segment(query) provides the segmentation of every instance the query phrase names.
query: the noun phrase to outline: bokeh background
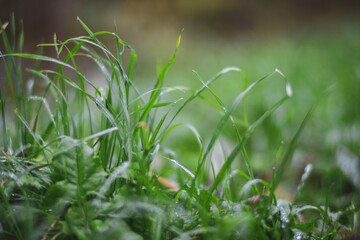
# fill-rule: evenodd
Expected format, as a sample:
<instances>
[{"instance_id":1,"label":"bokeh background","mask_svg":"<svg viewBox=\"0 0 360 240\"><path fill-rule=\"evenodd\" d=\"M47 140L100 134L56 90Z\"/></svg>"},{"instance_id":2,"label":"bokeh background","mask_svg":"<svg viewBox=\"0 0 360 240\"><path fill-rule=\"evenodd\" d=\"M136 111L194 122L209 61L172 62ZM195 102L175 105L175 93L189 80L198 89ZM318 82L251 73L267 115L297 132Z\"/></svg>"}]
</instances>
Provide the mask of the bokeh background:
<instances>
[{"instance_id":1,"label":"bokeh background","mask_svg":"<svg viewBox=\"0 0 360 240\"><path fill-rule=\"evenodd\" d=\"M205 81L225 67L234 66L241 68L246 75L248 81L252 82L278 68L293 85L294 96L257 130L247 144L250 158L254 165L258 177L269 178L276 154L281 144L287 145L312 105L318 104L299 142L288 177L286 192L292 194L305 166L311 162L314 166L313 178L304 197L308 203L322 204L325 198L308 196L319 196L332 186L333 194L342 194L343 198L333 205L340 208L348 204L354 195L359 193L360 183L359 173L360 139L360 0L297 0L293 1L279 0L272 1L206 0L187 1L183 0L137 0L109 0L105 1L85 0L64 0L60 1L38 0L0 0L0 20L5 23L14 12L16 19L23 21L25 40L24 52L36 53L39 48L36 44L53 42L53 33L60 40L87 34L77 20L77 15L94 31L114 31L116 25L120 36L136 50L138 58L137 73L134 81L144 91L151 88L156 79L156 62L166 63L175 46L177 38L183 29L181 45L174 64L166 77L166 86L186 86L197 90L201 85L191 70L196 69ZM242 120L244 106L250 123L254 121L284 92L284 85L280 75L274 75L246 99L246 104L235 113ZM207 142L221 115L204 101L197 100L179 117L178 121L192 124ZM196 165L198 151L194 137L182 129L173 133L164 144L175 151L177 160L192 170ZM214 90L228 106L243 87L243 80L240 74L230 73L212 86ZM235 143L235 136L229 124L222 137L220 147L226 153ZM84 63L83 67L89 78L99 87L102 83L102 76ZM331 93L319 100L322 93L333 86ZM45 53L51 56L56 52L50 48L45 48ZM4 73L0 73L1 84L6 80ZM243 163L239 159L238 167L243 168ZM221 154L214 154L214 158L221 158Z\"/></svg>"}]
</instances>

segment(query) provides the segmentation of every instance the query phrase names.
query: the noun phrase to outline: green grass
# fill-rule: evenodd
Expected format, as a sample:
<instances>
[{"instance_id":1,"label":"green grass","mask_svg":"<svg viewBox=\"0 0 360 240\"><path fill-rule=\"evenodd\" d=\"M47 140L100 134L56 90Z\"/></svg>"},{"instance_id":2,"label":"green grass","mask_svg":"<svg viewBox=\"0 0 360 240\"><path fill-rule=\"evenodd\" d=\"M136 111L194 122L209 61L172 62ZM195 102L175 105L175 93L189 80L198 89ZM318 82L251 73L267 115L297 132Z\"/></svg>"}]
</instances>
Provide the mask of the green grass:
<instances>
[{"instance_id":1,"label":"green grass","mask_svg":"<svg viewBox=\"0 0 360 240\"><path fill-rule=\"evenodd\" d=\"M276 125L271 123L274 114L283 108L296 103L288 101L296 90L279 70L273 70L254 81L237 67L226 67L206 81L195 72L200 85L196 90L186 87L167 87L164 83L166 75L176 56L180 43L179 37L169 61L163 66L158 65L158 77L151 91L141 93L136 87L134 73L137 63L137 57L133 48L118 37L117 33L103 31L94 33L78 18L87 35L59 41L54 34L54 43L41 46L55 48L56 57L22 53L23 36L18 37L17 46L9 41L7 34L9 29L14 42L16 32L14 18L7 29L1 33L4 50L0 55L7 81L1 91L1 143L0 239L237 239L337 239L358 234L358 202L355 189L351 198L346 200L345 208L333 210L334 200L343 199L341 195L333 196L339 186L329 181L326 194L319 199L320 204L308 199L306 187L311 187L313 164L307 164L291 200L283 200L276 191L283 184L296 181L296 175L291 175L290 166L302 134L306 129L311 115L316 113L316 107L309 107L298 120L297 129L293 129L283 144L277 139L274 144L278 151L265 157L271 177L265 180L255 167L257 130L263 131ZM196 111L217 112L217 121L204 140L193 125L179 123L177 119L194 104L198 104L202 101ZM215 89L220 79L235 75L241 86L233 100L223 101ZM96 88L88 79L77 63L79 59L93 62L108 84L105 89ZM217 144L224 135L233 140L229 154L223 154L224 162L216 174L211 171L212 160ZM191 145L189 152L196 150L196 154L181 155L189 158L186 162L171 153L171 142L179 141L177 133L188 130L193 134L181 148ZM35 61L35 69L25 69L33 78L34 84L24 84L21 60L30 59ZM171 189L163 185L163 177L175 180L180 188ZM102 39L111 37L115 49L113 53L102 43ZM166 167L155 169L151 163L158 158L163 158ZM258 97L265 92L267 84L271 85L270 93L271 101ZM34 93L34 85L45 85L44 91L37 97ZM321 104L327 96L320 98L312 101L312 105ZM46 61L54 67L48 69L43 67ZM205 120L199 117L198 123L207 126ZM270 130L265 136L270 138L274 134ZM251 107L247 102L259 104Z\"/></svg>"}]
</instances>

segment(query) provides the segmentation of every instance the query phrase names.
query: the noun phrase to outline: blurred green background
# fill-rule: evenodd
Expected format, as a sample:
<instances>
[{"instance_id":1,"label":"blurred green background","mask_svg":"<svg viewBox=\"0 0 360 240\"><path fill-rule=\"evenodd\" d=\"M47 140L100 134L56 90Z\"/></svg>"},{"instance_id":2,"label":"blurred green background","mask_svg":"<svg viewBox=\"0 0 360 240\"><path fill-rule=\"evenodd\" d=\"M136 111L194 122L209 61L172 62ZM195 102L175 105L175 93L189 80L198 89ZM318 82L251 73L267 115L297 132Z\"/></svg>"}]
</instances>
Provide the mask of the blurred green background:
<instances>
[{"instance_id":1,"label":"blurred green background","mask_svg":"<svg viewBox=\"0 0 360 240\"><path fill-rule=\"evenodd\" d=\"M173 65L166 77L166 86L184 86L196 89L202 86L191 70L195 69L206 81L223 68L233 66L243 69L250 83L278 68L292 84L294 96L258 128L247 144L249 156L254 165L257 176L269 179L277 151L283 142L286 147L312 105L318 104L301 138L291 166L287 172L288 179L286 191L293 194L305 166L310 163L314 164L315 172L304 197L308 203L324 203L324 198L313 197L315 193L326 193L331 185L333 196L342 194L341 200L333 205L340 207L347 205L355 194L359 196L360 181L359 177L360 133L360 2L355 0L337 1L288 1L282 0L272 1L200 0L196 1L174 0L134 1L128 0L88 1L0 0L0 17L3 22L7 21L13 11L17 19L23 19L25 35L25 52L36 52L38 43L53 42L53 32L61 40L86 34L76 20L77 15L94 31L106 30L113 31L116 22L119 35L136 50L138 57L137 74L134 81L144 92L156 82L156 62L165 63L175 47L176 39L184 27L181 45ZM253 122L284 93L284 83L279 75L274 75L247 97L245 103L236 111L235 116L242 120L245 107L249 123ZM205 101L197 100L179 116L178 121L193 124L207 143L221 115ZM190 131L180 129L173 132L166 140L165 145L175 151L177 160L192 170L196 166L198 147ZM212 88L227 106L243 88L243 79L240 73L230 73L213 84ZM225 153L236 143L235 135L229 123L222 136L221 142ZM83 63L85 74L98 86L102 86L104 77ZM320 95L332 85L332 92L319 100ZM4 84L6 76L0 73L0 86ZM54 49L45 49L45 54L54 55ZM244 168L241 158L236 167ZM174 94L169 97L176 100L180 95Z\"/></svg>"}]
</instances>

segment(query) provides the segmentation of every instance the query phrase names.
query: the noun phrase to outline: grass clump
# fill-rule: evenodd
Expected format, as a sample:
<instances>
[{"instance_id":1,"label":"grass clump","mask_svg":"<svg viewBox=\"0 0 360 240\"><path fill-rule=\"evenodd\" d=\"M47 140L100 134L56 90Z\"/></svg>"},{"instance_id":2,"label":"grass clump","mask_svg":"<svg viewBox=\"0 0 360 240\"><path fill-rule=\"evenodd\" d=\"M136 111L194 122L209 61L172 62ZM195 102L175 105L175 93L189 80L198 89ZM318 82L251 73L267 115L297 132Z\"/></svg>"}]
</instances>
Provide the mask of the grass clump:
<instances>
[{"instance_id":1,"label":"grass clump","mask_svg":"<svg viewBox=\"0 0 360 240\"><path fill-rule=\"evenodd\" d=\"M93 32L79 19L88 36L71 38L63 42L57 40L54 34L54 43L41 45L56 49L56 57L22 53L23 39L21 34L17 47L11 44L3 27L1 34L5 51L0 54L8 82L1 90L2 156L0 163L1 176L0 199L0 235L2 239L205 239L331 239L354 235L357 228L358 206L354 203L342 212L331 212L327 200L322 207L277 198L275 192L291 160L299 137L311 112L305 118L289 144L279 149L270 182L256 178L245 144L255 130L293 94L290 84L278 69L248 85L244 72L234 67L224 69L208 81L204 81L195 73L203 86L195 91L185 88L164 88L163 83L166 74L173 62L180 43L180 36L174 52L165 66L159 67L157 81L150 92L140 93L134 83L134 73L137 57L133 48L111 32ZM278 86L283 89L283 95L253 123L247 123L245 110L243 120L233 114L241 105L248 94L272 75L277 75L285 81ZM175 123L175 118L197 97L211 103L221 114L218 123L207 145L193 126ZM176 160L164 145L169 133L180 127L188 127L194 134L200 150L197 158L195 171L191 171ZM237 143L209 185L208 180L210 175L205 167L209 162L209 157L225 126L230 123L237 138ZM231 71L240 73L244 80L244 87L230 106L226 106L211 88L211 84ZM95 64L106 80L106 90L94 86L80 69L76 61L80 58L84 58ZM172 163L171 175L177 180L178 185L171 184L151 168L151 164L159 155ZM37 67L26 71L35 79L24 89L23 75L21 62L23 58L35 60ZM296 194L299 194L306 183L313 166L307 165ZM99 39L110 36L115 42L115 53L111 52ZM34 84L46 84L42 96L34 95ZM239 157L247 170L232 169L233 162ZM165 94L175 91L182 93L181 99L164 98ZM52 68L42 68L42 62L49 62ZM15 20L11 20L12 34L15 35Z\"/></svg>"}]
</instances>

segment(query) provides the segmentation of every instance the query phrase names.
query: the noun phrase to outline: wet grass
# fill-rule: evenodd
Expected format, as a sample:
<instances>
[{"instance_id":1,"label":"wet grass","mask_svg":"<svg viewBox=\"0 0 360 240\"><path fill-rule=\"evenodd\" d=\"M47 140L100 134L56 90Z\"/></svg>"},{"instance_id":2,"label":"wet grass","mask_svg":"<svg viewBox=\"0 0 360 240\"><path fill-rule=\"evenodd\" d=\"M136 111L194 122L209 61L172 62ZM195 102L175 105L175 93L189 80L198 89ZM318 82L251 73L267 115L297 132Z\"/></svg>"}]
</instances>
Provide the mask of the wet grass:
<instances>
[{"instance_id":1,"label":"wet grass","mask_svg":"<svg viewBox=\"0 0 360 240\"><path fill-rule=\"evenodd\" d=\"M80 19L77 19L88 35L61 41L54 36L54 43L41 45L55 49L56 57L22 53L23 36L16 37L14 18L1 35L4 48L1 58L7 81L1 91L1 142L0 235L2 239L172 239L336 239L353 236L358 233L358 204L356 183L349 183L345 167L340 186L333 183L333 174L329 172L327 186L320 186L328 193L315 195L320 203L312 202L306 194L321 187L313 186L316 179L327 175L326 170L313 173L314 163L308 162L300 168L300 177L293 174L291 166L300 140L319 104L327 98L327 91L311 104L298 121L297 128L284 137L284 142L274 140L278 150L261 161L269 167L267 177L256 169L256 134L259 128L263 131L269 127L274 114L293 103L289 100L297 90L278 68L256 80L248 79L245 73L237 67L225 67L208 80L203 80L199 73L193 72L200 85L198 89L164 86L166 75L176 56L181 40L181 35L169 60L164 66L158 65L158 77L152 89L143 93L137 89L134 72L137 62L135 50L114 33L105 31L93 33ZM205 141L194 126L176 120L200 98L203 105L197 112L217 112L216 124L208 132ZM224 102L213 86L230 74L242 82L241 88L229 103ZM189 131L193 134L186 140L198 154L188 154L189 160L178 159L169 142L176 141L178 131ZM88 79L78 63L79 59L92 62L105 79L107 87L97 88ZM266 101L266 107L257 107L253 116L251 105L245 104L254 98L259 102L265 101L255 92L260 89L266 94L266 83L272 86L268 93L271 98ZM25 69L34 78L24 84L22 59L34 60L35 69ZM287 199L281 191L288 182L297 184ZM227 152L217 143L230 134L232 141ZM102 42L102 38L111 38L116 50L112 52ZM351 196L344 200L343 187L353 185ZM344 148L337 153L341 160L353 155ZM214 155L220 149L223 161L218 168ZM345 201L345 207L334 210L334 201ZM34 94L34 85L45 86L39 96ZM154 162L161 158L166 167L154 167ZM16 45L8 39L8 29L13 39L18 39ZM42 68L44 62L51 63L52 68ZM196 115L199 125L207 121ZM273 132L269 131L266 136L271 138Z\"/></svg>"}]
</instances>

